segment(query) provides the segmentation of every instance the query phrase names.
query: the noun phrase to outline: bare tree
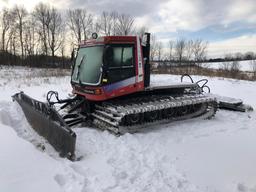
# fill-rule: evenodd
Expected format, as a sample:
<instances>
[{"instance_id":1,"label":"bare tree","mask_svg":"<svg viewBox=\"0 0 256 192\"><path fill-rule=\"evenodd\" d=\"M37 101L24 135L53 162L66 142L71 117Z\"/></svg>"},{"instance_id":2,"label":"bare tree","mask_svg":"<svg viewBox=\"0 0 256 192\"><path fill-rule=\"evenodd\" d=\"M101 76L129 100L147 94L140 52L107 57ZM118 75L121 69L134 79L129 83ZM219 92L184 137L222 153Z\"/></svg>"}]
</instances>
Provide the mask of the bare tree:
<instances>
[{"instance_id":1,"label":"bare tree","mask_svg":"<svg viewBox=\"0 0 256 192\"><path fill-rule=\"evenodd\" d=\"M179 39L178 39L175 44L175 53L178 59L180 66L183 59L184 59L184 55L186 46L186 40L183 38Z\"/></svg>"},{"instance_id":2,"label":"bare tree","mask_svg":"<svg viewBox=\"0 0 256 192\"><path fill-rule=\"evenodd\" d=\"M104 35L106 36L110 36L111 34L112 26L111 17L109 13L104 11L103 12L101 16L100 23L101 30L102 30Z\"/></svg>"},{"instance_id":3,"label":"bare tree","mask_svg":"<svg viewBox=\"0 0 256 192\"><path fill-rule=\"evenodd\" d=\"M100 22L100 26L102 33L106 36L114 35L116 34L116 30L117 26L116 27L118 13L116 12L111 12L111 13L104 11L101 16L100 20L99 24Z\"/></svg>"},{"instance_id":4,"label":"bare tree","mask_svg":"<svg viewBox=\"0 0 256 192\"><path fill-rule=\"evenodd\" d=\"M129 15L123 14L119 15L118 14L117 21L117 34L120 35L127 35L131 34L134 30L134 18Z\"/></svg>"},{"instance_id":5,"label":"bare tree","mask_svg":"<svg viewBox=\"0 0 256 192\"><path fill-rule=\"evenodd\" d=\"M221 69L225 71L228 76L228 74L231 75L233 77L237 77L238 73L239 74L241 66L240 65L239 61L235 61L229 62L225 61L227 62L223 62L221 68Z\"/></svg>"},{"instance_id":6,"label":"bare tree","mask_svg":"<svg viewBox=\"0 0 256 192\"><path fill-rule=\"evenodd\" d=\"M256 78L256 60L252 60L250 61L251 69L253 73L254 78Z\"/></svg>"},{"instance_id":7,"label":"bare tree","mask_svg":"<svg viewBox=\"0 0 256 192\"><path fill-rule=\"evenodd\" d=\"M34 22L35 24L34 18L30 16L24 27L24 41L25 55L31 56L35 54L36 37L35 32L35 27Z\"/></svg>"},{"instance_id":8,"label":"bare tree","mask_svg":"<svg viewBox=\"0 0 256 192\"><path fill-rule=\"evenodd\" d=\"M63 29L60 33L60 39L61 39L59 52L61 56L62 60L62 67L65 68L65 54L67 46L66 45L66 29L64 24L64 31Z\"/></svg>"},{"instance_id":9,"label":"bare tree","mask_svg":"<svg viewBox=\"0 0 256 192\"><path fill-rule=\"evenodd\" d=\"M187 42L186 40L185 51L186 55L186 59L187 61L191 61L192 55L193 55L193 51L194 41L192 40L188 40Z\"/></svg>"},{"instance_id":10,"label":"bare tree","mask_svg":"<svg viewBox=\"0 0 256 192\"><path fill-rule=\"evenodd\" d=\"M244 55L244 59L247 60L251 60L255 58L255 56L253 52L249 51L250 52L246 52Z\"/></svg>"},{"instance_id":11,"label":"bare tree","mask_svg":"<svg viewBox=\"0 0 256 192\"><path fill-rule=\"evenodd\" d=\"M225 54L224 59L228 61L232 60L233 59L233 55L229 53L230 54Z\"/></svg>"},{"instance_id":12,"label":"bare tree","mask_svg":"<svg viewBox=\"0 0 256 192\"><path fill-rule=\"evenodd\" d=\"M157 42L156 45L157 55L158 61L161 61L162 57L162 52L163 46L162 42Z\"/></svg>"},{"instance_id":13,"label":"bare tree","mask_svg":"<svg viewBox=\"0 0 256 192\"><path fill-rule=\"evenodd\" d=\"M231 70L230 70L232 77L237 77L237 76L239 73L241 67L239 61L232 61L231 64Z\"/></svg>"},{"instance_id":14,"label":"bare tree","mask_svg":"<svg viewBox=\"0 0 256 192\"><path fill-rule=\"evenodd\" d=\"M62 39L61 33L64 29L62 18L60 13L55 8L51 8L49 12L49 22L50 20L48 27L47 34L48 44L51 51L51 56L54 57L55 55L55 53L60 47L62 41L61 37Z\"/></svg>"},{"instance_id":15,"label":"bare tree","mask_svg":"<svg viewBox=\"0 0 256 192\"><path fill-rule=\"evenodd\" d=\"M168 45L169 51L168 58L170 62L173 58L173 53L174 45L174 41L170 40L169 39Z\"/></svg>"},{"instance_id":16,"label":"bare tree","mask_svg":"<svg viewBox=\"0 0 256 192\"><path fill-rule=\"evenodd\" d=\"M243 54L239 52L235 53L235 59L238 60L242 60L243 56Z\"/></svg>"},{"instance_id":17,"label":"bare tree","mask_svg":"<svg viewBox=\"0 0 256 192\"><path fill-rule=\"evenodd\" d=\"M240 70L240 63L237 61L233 61L231 67L231 71L236 72Z\"/></svg>"},{"instance_id":18,"label":"bare tree","mask_svg":"<svg viewBox=\"0 0 256 192\"><path fill-rule=\"evenodd\" d=\"M23 7L15 6L13 10L16 21L16 23L19 35L19 39L21 51L21 58L24 59L24 44L23 39L25 22L26 22L26 18L28 14L27 10Z\"/></svg>"},{"instance_id":19,"label":"bare tree","mask_svg":"<svg viewBox=\"0 0 256 192\"><path fill-rule=\"evenodd\" d=\"M91 32L93 25L93 19L92 15L88 13L86 9L76 9L72 10L68 10L68 23L67 23L72 34L75 38L77 42L77 46L81 41L83 37L84 40L86 40L89 33L91 33Z\"/></svg>"},{"instance_id":20,"label":"bare tree","mask_svg":"<svg viewBox=\"0 0 256 192\"><path fill-rule=\"evenodd\" d=\"M224 61L226 62L222 62L221 66L219 67L226 72L230 71L232 63L228 62Z\"/></svg>"},{"instance_id":21,"label":"bare tree","mask_svg":"<svg viewBox=\"0 0 256 192\"><path fill-rule=\"evenodd\" d=\"M70 30L72 34L75 38L77 42L77 46L81 41L82 37L82 34L81 13L82 10L81 9L78 9L74 10L68 10L68 20L69 18L68 25Z\"/></svg>"},{"instance_id":22,"label":"bare tree","mask_svg":"<svg viewBox=\"0 0 256 192\"><path fill-rule=\"evenodd\" d=\"M34 17L36 22L37 28L37 32L39 36L39 39L42 43L42 50L45 55L48 55L48 41L47 37L48 29L50 21L50 19L49 15L50 9L49 5L43 4L44 3L39 3L35 8L33 14Z\"/></svg>"},{"instance_id":23,"label":"bare tree","mask_svg":"<svg viewBox=\"0 0 256 192\"><path fill-rule=\"evenodd\" d=\"M151 34L151 38L150 43L151 41L150 48L150 60L153 61L155 59L157 51L156 42L156 36L153 34Z\"/></svg>"},{"instance_id":24,"label":"bare tree","mask_svg":"<svg viewBox=\"0 0 256 192\"><path fill-rule=\"evenodd\" d=\"M7 34L11 27L11 17L10 10L5 8L1 12L1 49L5 51L6 51L8 46L6 40L7 42L6 38L7 40Z\"/></svg>"},{"instance_id":25,"label":"bare tree","mask_svg":"<svg viewBox=\"0 0 256 192\"><path fill-rule=\"evenodd\" d=\"M9 51L14 55L16 55L18 47L19 47L19 44L16 42L20 41L18 39L18 33L17 29L18 29L15 22L16 22L15 14L13 10L10 10L9 15L10 13L10 27L7 34L6 48L6 52L9 46Z\"/></svg>"},{"instance_id":26,"label":"bare tree","mask_svg":"<svg viewBox=\"0 0 256 192\"><path fill-rule=\"evenodd\" d=\"M82 25L84 37L82 38L85 40L87 40L88 36L92 34L93 30L92 32L93 26L93 18L92 14L88 13L87 12L84 8L82 13L83 13L82 17L83 15L83 20Z\"/></svg>"},{"instance_id":27,"label":"bare tree","mask_svg":"<svg viewBox=\"0 0 256 192\"><path fill-rule=\"evenodd\" d=\"M17 51L18 44L17 41L17 34L16 36L17 30L16 30L17 28L16 27L12 27L8 35L8 39L7 46L9 46L9 48L10 52L14 55L16 55Z\"/></svg>"},{"instance_id":28,"label":"bare tree","mask_svg":"<svg viewBox=\"0 0 256 192\"><path fill-rule=\"evenodd\" d=\"M197 64L199 67L201 62L206 56L208 44L208 42L206 42L201 39L196 39L193 44L193 53L195 62L197 62Z\"/></svg>"}]
</instances>

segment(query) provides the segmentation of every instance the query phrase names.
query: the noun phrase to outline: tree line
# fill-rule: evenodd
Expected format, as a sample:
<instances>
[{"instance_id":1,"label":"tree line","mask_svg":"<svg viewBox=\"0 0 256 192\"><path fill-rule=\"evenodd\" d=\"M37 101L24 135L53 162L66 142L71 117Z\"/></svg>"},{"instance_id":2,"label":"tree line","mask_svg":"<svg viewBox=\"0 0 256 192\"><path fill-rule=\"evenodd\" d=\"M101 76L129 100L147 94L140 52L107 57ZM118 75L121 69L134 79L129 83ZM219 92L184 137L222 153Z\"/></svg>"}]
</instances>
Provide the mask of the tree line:
<instances>
[{"instance_id":1,"label":"tree line","mask_svg":"<svg viewBox=\"0 0 256 192\"><path fill-rule=\"evenodd\" d=\"M93 32L106 36L115 35L141 35L148 30L145 26L135 27L135 18L129 15L116 12L109 12L103 11L100 15L92 14L86 8L80 9L59 10L52 6L42 3L38 3L30 13L22 6L15 6L12 8L3 8L0 14L0 64L15 65L24 65L42 67L70 67L71 62L70 59L71 54L78 46L81 41L90 38ZM201 39L192 39L179 38L176 40L170 40L165 44L157 39L156 35L151 34L151 61L169 61L181 65L185 63L193 64L197 63L199 66L202 61L206 61L208 42ZM249 54L245 55L237 54L235 58L251 58L256 56ZM224 59L228 60L231 56L227 55Z\"/></svg>"},{"instance_id":2,"label":"tree line","mask_svg":"<svg viewBox=\"0 0 256 192\"><path fill-rule=\"evenodd\" d=\"M173 40L169 40L167 46L165 46L166 51L163 51L164 47L163 43L159 41L157 41L155 36L153 34L151 41L151 60L154 61L168 61L174 63L178 65L191 64L196 64L200 65L201 62L206 60L208 44L208 42L203 40L199 38L194 40L192 39L188 40L184 38L180 38L175 41Z\"/></svg>"},{"instance_id":3,"label":"tree line","mask_svg":"<svg viewBox=\"0 0 256 192\"><path fill-rule=\"evenodd\" d=\"M169 40L166 47L161 41L157 41L155 34L151 38L151 61L156 61L162 63L171 63L177 66L185 65L186 66L190 65L195 65L201 67L202 62L216 62L235 61L252 60L256 60L256 52L249 51L244 53L238 52L231 54L231 53L223 55L223 57L213 58L207 58L207 51L209 43L201 38L191 39L179 38L176 40Z\"/></svg>"},{"instance_id":4,"label":"tree line","mask_svg":"<svg viewBox=\"0 0 256 192\"><path fill-rule=\"evenodd\" d=\"M53 66L69 66L70 62L69 55L78 45L81 41L90 38L92 33L95 32L104 35L128 35L142 32L143 28L136 29L134 25L134 18L129 15L123 14L116 12L104 12L99 16L93 15L86 9L70 9L65 11L61 11L52 6L42 3L38 3L30 13L22 6L15 6L12 8L3 8L0 14L0 32L1 36L0 41L0 64L37 66L42 67Z\"/></svg>"}]
</instances>

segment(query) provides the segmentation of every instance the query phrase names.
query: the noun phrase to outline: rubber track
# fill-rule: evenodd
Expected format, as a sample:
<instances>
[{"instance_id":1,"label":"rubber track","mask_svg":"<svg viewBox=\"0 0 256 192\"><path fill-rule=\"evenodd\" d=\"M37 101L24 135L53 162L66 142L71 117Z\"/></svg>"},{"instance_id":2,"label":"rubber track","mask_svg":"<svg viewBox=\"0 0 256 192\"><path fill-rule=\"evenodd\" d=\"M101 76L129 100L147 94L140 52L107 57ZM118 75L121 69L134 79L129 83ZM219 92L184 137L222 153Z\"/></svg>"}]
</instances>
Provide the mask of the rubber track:
<instances>
[{"instance_id":1,"label":"rubber track","mask_svg":"<svg viewBox=\"0 0 256 192\"><path fill-rule=\"evenodd\" d=\"M104 102L102 106L96 106L96 110L92 115L94 118L94 124L98 127L102 129L107 129L117 134L123 134L127 132L131 133L139 131L147 127L152 125L156 125L160 123L167 123L172 121L183 120L194 118L200 116L205 119L211 118L216 113L218 106L215 98L211 96L202 94L195 95L186 95L181 97L161 96L155 96L143 98L133 98L128 101L122 101ZM128 125L124 124L126 116L140 113L141 114L149 113L157 111L162 111L168 109L176 109L181 107L185 107L197 105L198 103L200 106L200 108L192 113L185 114L181 116L176 116L165 119L158 119L153 122L149 121L144 121L139 124Z\"/></svg>"}]
</instances>

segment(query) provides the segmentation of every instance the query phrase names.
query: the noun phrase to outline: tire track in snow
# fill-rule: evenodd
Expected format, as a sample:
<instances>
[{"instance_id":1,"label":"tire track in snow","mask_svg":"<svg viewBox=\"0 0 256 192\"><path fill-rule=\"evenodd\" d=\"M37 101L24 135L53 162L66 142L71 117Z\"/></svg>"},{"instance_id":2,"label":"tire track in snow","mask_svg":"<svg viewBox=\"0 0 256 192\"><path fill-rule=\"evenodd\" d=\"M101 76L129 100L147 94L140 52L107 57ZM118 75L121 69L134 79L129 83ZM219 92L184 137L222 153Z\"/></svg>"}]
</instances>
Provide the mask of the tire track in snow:
<instances>
[{"instance_id":1,"label":"tire track in snow","mask_svg":"<svg viewBox=\"0 0 256 192\"><path fill-rule=\"evenodd\" d=\"M8 102L2 101L0 104L0 124L6 125L11 128L16 132L18 136L29 142L42 152L44 152L55 160L57 160L65 170L65 173L59 173L55 175L54 179L56 183L61 187L63 192L72 192L76 191L78 192L83 191L82 189L86 180L85 178L72 169L72 162L66 159L60 158L58 154L46 140L40 136L31 128L24 115L22 110L18 104L13 102Z\"/></svg>"},{"instance_id":2,"label":"tire track in snow","mask_svg":"<svg viewBox=\"0 0 256 192\"><path fill-rule=\"evenodd\" d=\"M0 102L0 123L1 123L10 127L14 129L18 136L28 141L33 144L36 148L42 151L46 151L50 156L57 156L57 154L51 145L42 137L37 134L31 127L26 119L26 118L22 110L18 104L14 102Z\"/></svg>"}]
</instances>

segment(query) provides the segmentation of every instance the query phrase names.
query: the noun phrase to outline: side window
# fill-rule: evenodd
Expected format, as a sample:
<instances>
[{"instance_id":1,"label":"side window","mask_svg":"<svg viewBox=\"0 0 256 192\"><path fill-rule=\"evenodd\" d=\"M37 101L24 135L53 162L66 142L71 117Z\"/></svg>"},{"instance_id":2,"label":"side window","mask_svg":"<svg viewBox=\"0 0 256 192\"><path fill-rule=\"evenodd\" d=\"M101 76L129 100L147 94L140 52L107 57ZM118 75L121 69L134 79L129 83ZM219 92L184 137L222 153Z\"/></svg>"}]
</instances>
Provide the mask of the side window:
<instances>
[{"instance_id":1,"label":"side window","mask_svg":"<svg viewBox=\"0 0 256 192\"><path fill-rule=\"evenodd\" d=\"M110 57L108 64L108 69L109 69L107 73L108 83L113 83L121 81L135 76L135 72L134 57L133 50L134 50L133 46L112 46L111 52L109 53Z\"/></svg>"},{"instance_id":2,"label":"side window","mask_svg":"<svg viewBox=\"0 0 256 192\"><path fill-rule=\"evenodd\" d=\"M128 48L124 48L123 55L123 66L132 66L133 64L133 54L132 47L126 47Z\"/></svg>"},{"instance_id":3,"label":"side window","mask_svg":"<svg viewBox=\"0 0 256 192\"><path fill-rule=\"evenodd\" d=\"M109 67L121 67L122 61L122 47L117 47L113 48L113 62L109 64L112 65Z\"/></svg>"},{"instance_id":4,"label":"side window","mask_svg":"<svg viewBox=\"0 0 256 192\"><path fill-rule=\"evenodd\" d=\"M113 62L110 63L110 67L116 67L129 66L133 66L133 47L113 47Z\"/></svg>"}]
</instances>

